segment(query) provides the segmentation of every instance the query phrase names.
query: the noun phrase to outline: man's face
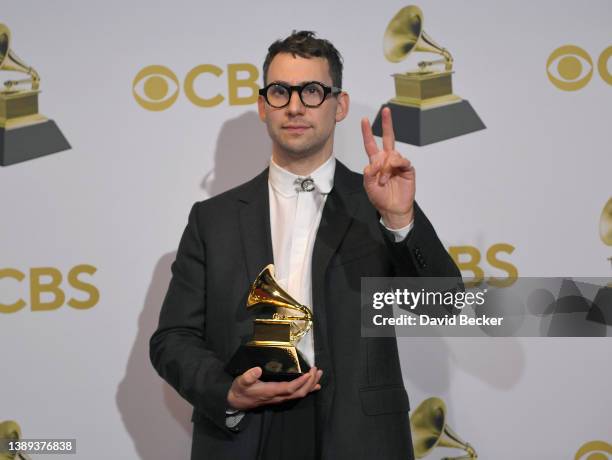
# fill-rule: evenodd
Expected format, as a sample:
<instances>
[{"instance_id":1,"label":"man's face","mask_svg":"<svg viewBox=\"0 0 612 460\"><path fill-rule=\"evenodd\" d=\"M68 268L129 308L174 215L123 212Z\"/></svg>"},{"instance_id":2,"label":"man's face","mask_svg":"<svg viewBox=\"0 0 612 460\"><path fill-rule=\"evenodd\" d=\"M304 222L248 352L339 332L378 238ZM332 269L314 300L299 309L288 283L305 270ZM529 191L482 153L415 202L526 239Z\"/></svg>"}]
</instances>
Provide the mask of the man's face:
<instances>
[{"instance_id":1,"label":"man's face","mask_svg":"<svg viewBox=\"0 0 612 460\"><path fill-rule=\"evenodd\" d=\"M289 104L281 109L272 107L260 96L258 102L258 109L261 120L265 122L275 149L280 149L284 154L297 158L307 157L318 153L328 148L330 153L333 143L333 135L335 124L345 118L348 111L348 96L345 92L336 97L329 94L321 106L314 108L305 107L302 103L297 92L293 92ZM329 86L333 86L327 59L315 57L304 58L287 53L280 53L273 58L268 69L267 83L278 82L290 85L300 85L306 82L317 81Z\"/></svg>"}]
</instances>

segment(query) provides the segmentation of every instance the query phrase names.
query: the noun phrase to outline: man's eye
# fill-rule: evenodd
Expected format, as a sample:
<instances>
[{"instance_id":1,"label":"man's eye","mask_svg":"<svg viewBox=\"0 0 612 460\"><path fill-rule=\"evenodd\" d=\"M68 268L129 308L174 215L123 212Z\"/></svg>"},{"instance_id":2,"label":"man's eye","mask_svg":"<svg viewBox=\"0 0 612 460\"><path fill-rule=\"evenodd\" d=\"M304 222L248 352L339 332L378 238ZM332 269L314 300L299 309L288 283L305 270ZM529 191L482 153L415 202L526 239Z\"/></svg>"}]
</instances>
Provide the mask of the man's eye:
<instances>
[{"instance_id":1,"label":"man's eye","mask_svg":"<svg viewBox=\"0 0 612 460\"><path fill-rule=\"evenodd\" d=\"M287 89L281 86L279 86L275 85L277 86L272 86L270 89L270 93L275 96L285 96L287 93Z\"/></svg>"},{"instance_id":2,"label":"man's eye","mask_svg":"<svg viewBox=\"0 0 612 460\"><path fill-rule=\"evenodd\" d=\"M307 94L314 95L322 94L323 90L321 86L314 84L312 84L305 87L304 90Z\"/></svg>"}]
</instances>

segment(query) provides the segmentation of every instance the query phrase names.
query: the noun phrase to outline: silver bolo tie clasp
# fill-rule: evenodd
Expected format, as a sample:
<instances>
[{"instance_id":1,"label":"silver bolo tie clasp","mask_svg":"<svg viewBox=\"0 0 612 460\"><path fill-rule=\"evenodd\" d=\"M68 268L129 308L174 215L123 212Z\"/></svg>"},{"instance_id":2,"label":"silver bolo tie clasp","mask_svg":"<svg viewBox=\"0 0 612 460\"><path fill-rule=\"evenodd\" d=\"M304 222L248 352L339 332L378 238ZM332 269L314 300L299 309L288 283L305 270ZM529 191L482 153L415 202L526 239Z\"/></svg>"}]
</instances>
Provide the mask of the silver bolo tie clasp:
<instances>
[{"instance_id":1,"label":"silver bolo tie clasp","mask_svg":"<svg viewBox=\"0 0 612 460\"><path fill-rule=\"evenodd\" d=\"M315 188L314 180L311 177L301 178L298 177L294 182L296 192L310 192L314 190Z\"/></svg>"}]
</instances>

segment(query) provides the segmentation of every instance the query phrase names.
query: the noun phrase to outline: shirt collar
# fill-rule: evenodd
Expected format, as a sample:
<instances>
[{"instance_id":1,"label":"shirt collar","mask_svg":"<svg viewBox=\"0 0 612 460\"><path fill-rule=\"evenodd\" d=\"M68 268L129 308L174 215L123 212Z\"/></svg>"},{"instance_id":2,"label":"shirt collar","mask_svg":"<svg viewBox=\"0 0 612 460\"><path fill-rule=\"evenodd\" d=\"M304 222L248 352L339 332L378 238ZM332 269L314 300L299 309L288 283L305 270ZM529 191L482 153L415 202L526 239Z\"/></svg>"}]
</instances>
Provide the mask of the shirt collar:
<instances>
[{"instance_id":1,"label":"shirt collar","mask_svg":"<svg viewBox=\"0 0 612 460\"><path fill-rule=\"evenodd\" d=\"M332 188L336 164L335 158L332 154L328 160L307 176L298 176L277 165L272 159L270 159L269 178L269 182L276 191L285 196L294 196L297 194L295 180L299 178L311 177L314 181L316 190L323 194L329 194Z\"/></svg>"}]
</instances>

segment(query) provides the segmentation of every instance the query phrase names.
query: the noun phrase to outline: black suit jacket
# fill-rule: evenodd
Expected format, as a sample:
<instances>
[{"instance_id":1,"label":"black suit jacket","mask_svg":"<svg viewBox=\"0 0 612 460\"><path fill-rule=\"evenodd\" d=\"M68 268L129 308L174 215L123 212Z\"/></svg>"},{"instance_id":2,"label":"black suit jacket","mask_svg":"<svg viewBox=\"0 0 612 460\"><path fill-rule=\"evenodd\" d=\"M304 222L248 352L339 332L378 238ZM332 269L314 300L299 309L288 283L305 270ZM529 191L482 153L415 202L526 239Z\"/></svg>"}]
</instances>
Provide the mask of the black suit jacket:
<instances>
[{"instance_id":1,"label":"black suit jacket","mask_svg":"<svg viewBox=\"0 0 612 460\"><path fill-rule=\"evenodd\" d=\"M361 338L360 279L365 276L460 276L458 269L442 245L429 221L415 202L414 228L403 242L395 243L379 221L379 216L364 191L362 177L337 162L333 188L326 201L313 249L312 272L315 358L317 367L323 369L322 388L316 395L317 423L321 434L322 458L413 459L408 415L409 403L403 382L395 338ZM237 433L225 427L226 397L233 378L224 371L225 365L241 343L251 336L253 315L244 308L249 286L264 266L273 261L269 216L268 173L267 169L251 181L193 206L172 269L173 276L160 314L159 327L150 340L150 359L160 375L194 406L192 459L256 459L266 408L248 413Z\"/></svg>"}]
</instances>

